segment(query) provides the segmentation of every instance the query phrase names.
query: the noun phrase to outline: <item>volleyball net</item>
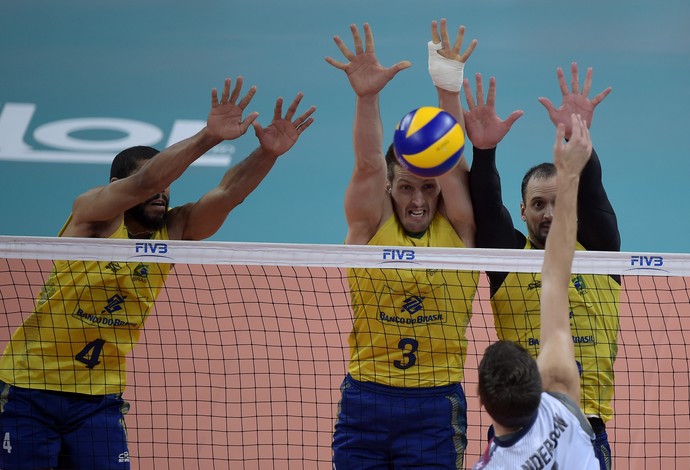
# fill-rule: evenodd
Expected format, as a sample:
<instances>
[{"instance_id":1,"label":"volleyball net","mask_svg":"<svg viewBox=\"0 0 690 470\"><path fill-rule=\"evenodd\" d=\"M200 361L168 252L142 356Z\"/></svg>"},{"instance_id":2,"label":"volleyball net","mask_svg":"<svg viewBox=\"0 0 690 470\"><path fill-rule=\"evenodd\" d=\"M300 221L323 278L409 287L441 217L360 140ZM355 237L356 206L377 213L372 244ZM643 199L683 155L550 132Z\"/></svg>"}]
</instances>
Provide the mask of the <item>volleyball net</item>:
<instances>
[{"instance_id":1,"label":"volleyball net","mask_svg":"<svg viewBox=\"0 0 690 470\"><path fill-rule=\"evenodd\" d=\"M153 276L153 265L170 264L172 268L138 339L127 360L125 399L132 405L126 419L132 468L185 468L310 469L331 468L331 444L342 380L347 372L350 355L348 337L354 325L348 276L351 267L386 273L405 271L442 274L444 288L455 293L449 273L459 270L478 272L478 286L469 299L450 299L454 302L471 302L472 315L466 330L467 345L463 384L468 402L466 468L470 468L484 449L489 422L476 397L478 363L486 346L498 338L486 272L539 273L543 252L536 250L498 250L322 245L271 244L24 237L0 237L0 345L4 350L16 329L29 318L56 262L95 260L116 270L129 265L128 276ZM573 273L621 276L619 322L607 323L615 365L612 419L606 424L615 468L690 468L690 369L687 346L690 342L690 254L576 252ZM116 326L107 308L86 313L71 305L49 315L77 315L81 321L104 328ZM576 350L591 341L602 341L596 324L591 335L574 333ZM87 368L107 359L93 356L100 351L93 347L79 356ZM410 308L395 321L413 323L417 309ZM523 312L515 312L515 330L530 324ZM583 282L581 288L595 291L601 287L595 282ZM425 329L432 316L418 323ZM77 282L82 273L74 272L72 279Z\"/></svg>"}]
</instances>

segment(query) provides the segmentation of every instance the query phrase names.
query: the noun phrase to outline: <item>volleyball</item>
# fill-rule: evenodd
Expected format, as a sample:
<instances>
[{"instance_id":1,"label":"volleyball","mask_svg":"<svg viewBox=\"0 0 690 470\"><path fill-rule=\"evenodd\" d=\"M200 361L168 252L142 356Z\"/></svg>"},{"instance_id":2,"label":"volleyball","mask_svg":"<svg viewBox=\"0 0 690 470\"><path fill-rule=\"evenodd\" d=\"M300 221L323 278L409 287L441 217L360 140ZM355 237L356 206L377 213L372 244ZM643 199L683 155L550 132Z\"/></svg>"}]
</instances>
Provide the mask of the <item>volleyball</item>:
<instances>
[{"instance_id":1,"label":"volleyball","mask_svg":"<svg viewBox=\"0 0 690 470\"><path fill-rule=\"evenodd\" d=\"M401 166L414 175L427 178L437 177L453 169L463 155L465 140L463 130L454 117L446 111L436 107L426 106L414 110L405 115L396 126L393 141L394 153Z\"/></svg>"}]
</instances>

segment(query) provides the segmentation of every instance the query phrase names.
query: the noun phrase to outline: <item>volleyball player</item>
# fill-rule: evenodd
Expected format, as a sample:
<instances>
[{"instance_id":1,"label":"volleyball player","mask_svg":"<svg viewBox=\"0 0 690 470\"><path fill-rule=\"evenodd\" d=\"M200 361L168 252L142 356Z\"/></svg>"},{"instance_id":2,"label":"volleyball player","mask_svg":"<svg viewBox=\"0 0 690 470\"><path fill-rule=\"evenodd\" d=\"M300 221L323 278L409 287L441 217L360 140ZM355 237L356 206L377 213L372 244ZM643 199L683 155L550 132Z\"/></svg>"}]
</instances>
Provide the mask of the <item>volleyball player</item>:
<instances>
[{"instance_id":1,"label":"volleyball player","mask_svg":"<svg viewBox=\"0 0 690 470\"><path fill-rule=\"evenodd\" d=\"M587 125L579 115L572 114L569 141L564 141L566 129L562 123L557 126L554 160L557 171L553 184L557 200L545 249L542 269L540 307L541 331L541 350L536 361L522 346L510 341L498 341L487 348L480 363L478 389L480 402L493 420L494 437L474 469L557 468L561 470L595 470L599 465L593 449L594 434L580 407L580 381L574 353L569 314L570 309L568 295L577 231L577 197L580 175L591 154L591 141Z\"/></svg>"},{"instance_id":2,"label":"volleyball player","mask_svg":"<svg viewBox=\"0 0 690 470\"><path fill-rule=\"evenodd\" d=\"M35 310L15 332L0 361L0 437L4 438L0 456L0 468L6 470L60 468L75 470L128 469L130 465L124 418L129 406L122 398L126 377L125 359L139 338L140 331L171 268L169 264L145 262L56 261L53 270L38 297ZM160 152L150 147L135 147L124 150L113 159L109 184L91 189L75 199L70 216L58 236L67 237L116 238L150 240L200 240L211 236L219 229L232 209L243 201L258 185L274 165L278 157L288 151L313 121L314 106L295 119L302 94L298 94L283 116L282 99L277 100L272 121L265 129L256 121L257 113L242 116L255 93L254 86L240 99L243 78L238 78L231 92L231 79L226 79L220 100L216 90L212 90L212 104L206 125L199 133ZM219 185L195 202L169 209L169 187L193 162L222 141L238 138L253 125L260 146L244 160L227 171Z\"/></svg>"},{"instance_id":3,"label":"volleyball player","mask_svg":"<svg viewBox=\"0 0 690 470\"><path fill-rule=\"evenodd\" d=\"M556 167L550 163L539 164L528 171L522 182L521 216L527 227L527 238L515 228L509 213L502 203L500 178L495 163L496 147L522 113L516 110L504 122L498 118L494 109L496 89L495 79L491 78L487 97L484 101L481 77L478 73L476 81L476 102L472 99L469 83L465 80L465 91L468 107L465 117L467 134L473 145L473 161L470 175L472 199L477 227L477 246L489 248L528 249L543 249L551 228L556 194ZM614 382L614 361L617 354L617 340L619 320L620 275L573 274L569 291L570 312L575 353L581 373L582 407L597 436L595 446L602 470L611 468L611 452L605 425L613 416L612 401ZM522 273L488 272L492 307L498 338L518 342L536 357L541 345L539 322L539 298L542 282L538 274ZM578 197L578 215L577 250L620 251L620 237L616 216L603 185L601 166L597 153L592 149L592 154L581 175ZM571 86L569 90L563 71L558 68L558 78L563 102L558 109L546 98L538 99L546 107L553 124L565 126L565 139L571 139L570 115L577 112L590 126L595 107L609 94L610 87L589 100L592 78L591 68L587 71L584 86L580 88L577 64L571 65Z\"/></svg>"},{"instance_id":4,"label":"volleyball player","mask_svg":"<svg viewBox=\"0 0 690 470\"><path fill-rule=\"evenodd\" d=\"M349 338L350 354L348 373L341 387L342 394L333 438L334 466L337 470L371 468L462 468L466 438L466 400L461 384L466 346L465 332L477 281L477 273L403 269L353 269L348 273L355 324ZM351 25L354 53L336 35L335 42L347 61L343 63L328 57L328 63L345 72L356 97L353 144L355 156L354 169L345 196L345 212L348 228L345 244L354 245L409 246L411 255L418 246L462 247L472 243L474 229L467 185L467 164L463 159L452 172L435 179L418 177L404 170L397 162L390 148L384 159L383 133L379 109L379 94L394 76L412 64L404 60L386 69L379 63L374 51L374 40L370 26L365 24L363 41L357 26ZM474 46L459 54L464 29L460 29L454 47L446 38L443 48L449 59L465 63ZM449 95L457 102L456 93ZM441 100L448 98L439 92Z\"/></svg>"}]
</instances>

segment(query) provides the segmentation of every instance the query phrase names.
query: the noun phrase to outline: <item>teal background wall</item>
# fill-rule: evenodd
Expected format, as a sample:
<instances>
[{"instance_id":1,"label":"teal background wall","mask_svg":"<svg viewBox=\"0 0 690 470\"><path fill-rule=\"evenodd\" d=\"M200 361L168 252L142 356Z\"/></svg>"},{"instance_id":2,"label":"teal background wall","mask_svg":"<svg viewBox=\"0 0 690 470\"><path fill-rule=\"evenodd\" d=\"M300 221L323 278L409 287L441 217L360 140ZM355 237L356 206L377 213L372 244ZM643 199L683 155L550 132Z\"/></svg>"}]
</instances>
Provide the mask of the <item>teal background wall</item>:
<instances>
[{"instance_id":1,"label":"teal background wall","mask_svg":"<svg viewBox=\"0 0 690 470\"><path fill-rule=\"evenodd\" d=\"M498 114L505 118L514 108L526 111L499 148L498 164L503 180L504 200L519 225L519 183L528 166L550 159L555 131L537 98L543 95L560 104L555 67L567 69L572 61L594 68L593 92L612 86L614 91L597 109L591 133L603 164L605 185L617 212L625 251L689 252L690 212L688 117L690 103L690 4L685 0L638 1L588 0L573 3L553 0L399 1L261 0L250 2L212 0L82 1L3 0L0 10L0 191L3 206L0 235L55 235L68 215L73 198L90 187L107 182L110 160L130 135L112 128L114 121L137 127L153 146L164 147L182 125L206 120L212 87L221 87L225 77L242 76L259 90L249 109L260 111L260 123L268 125L277 96L290 100L299 90L305 93L302 108L316 104L315 122L290 152L282 157L261 186L233 214L213 239L223 241L342 243L346 231L342 203L353 162L351 136L354 96L343 73L327 65L324 56L342 57L331 37L337 33L351 44L348 24L369 22L374 29L378 59L386 66L407 58L414 66L400 73L381 95L382 116L388 141L397 120L414 107L436 104L436 96L425 66L431 20L446 17L452 30L465 23L468 37L479 39L479 46L465 68L468 78L478 72L498 78ZM218 183L225 169L249 154L258 143L251 130L209 158L209 165L192 166L172 187L172 203L179 204L195 199ZM65 128L80 131L65 134Z\"/></svg>"}]
</instances>

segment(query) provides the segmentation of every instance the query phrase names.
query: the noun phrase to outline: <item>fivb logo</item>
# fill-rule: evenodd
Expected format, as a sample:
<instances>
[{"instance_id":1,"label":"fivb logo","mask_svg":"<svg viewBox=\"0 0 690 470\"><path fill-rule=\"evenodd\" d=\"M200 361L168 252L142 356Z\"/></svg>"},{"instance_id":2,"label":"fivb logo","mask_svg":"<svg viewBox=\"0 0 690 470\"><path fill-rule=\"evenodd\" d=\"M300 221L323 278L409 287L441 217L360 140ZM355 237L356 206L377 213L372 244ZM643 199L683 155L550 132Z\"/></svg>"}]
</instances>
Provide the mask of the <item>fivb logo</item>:
<instances>
[{"instance_id":1,"label":"fivb logo","mask_svg":"<svg viewBox=\"0 0 690 470\"><path fill-rule=\"evenodd\" d=\"M415 251L407 249L387 249L383 249L383 260L392 261L411 261L415 260Z\"/></svg>"},{"instance_id":2,"label":"fivb logo","mask_svg":"<svg viewBox=\"0 0 690 470\"><path fill-rule=\"evenodd\" d=\"M0 112L0 160L27 162L90 163L110 164L117 153L126 148L138 145L156 146L163 139L163 131L154 125L135 120L115 118L83 118L59 120L43 124L35 128L31 136L35 142L49 149L35 149L25 142L36 107L33 103L6 103ZM194 164L204 166L229 166L236 148L228 142L223 142L208 153L197 160ZM189 120L175 120L165 146L169 146L196 133L205 125L205 121ZM95 140L78 138L78 134L107 135L120 134L124 137Z\"/></svg>"},{"instance_id":3,"label":"fivb logo","mask_svg":"<svg viewBox=\"0 0 690 470\"><path fill-rule=\"evenodd\" d=\"M138 242L135 246L135 252L139 254L164 254L168 253L168 245L165 243L156 243L142 242Z\"/></svg>"},{"instance_id":4,"label":"fivb logo","mask_svg":"<svg viewBox=\"0 0 690 470\"><path fill-rule=\"evenodd\" d=\"M667 272L663 269L664 265L664 257L657 255L631 255L630 261L631 269L638 269L651 270L662 271Z\"/></svg>"},{"instance_id":5,"label":"fivb logo","mask_svg":"<svg viewBox=\"0 0 690 470\"><path fill-rule=\"evenodd\" d=\"M167 243L163 243L155 242L157 243L145 242L138 242L134 247L135 254L131 259L139 259L137 260L146 259L151 260L151 258L161 258L169 260L173 260L168 254L170 251ZM136 278L136 271L135 273L134 272ZM148 277L148 272L146 274Z\"/></svg>"},{"instance_id":6,"label":"fivb logo","mask_svg":"<svg viewBox=\"0 0 690 470\"><path fill-rule=\"evenodd\" d=\"M171 260L173 259L168 255L170 252L168 244L160 242L137 242L135 245L135 255L131 258L136 259L142 259L161 258Z\"/></svg>"}]
</instances>

